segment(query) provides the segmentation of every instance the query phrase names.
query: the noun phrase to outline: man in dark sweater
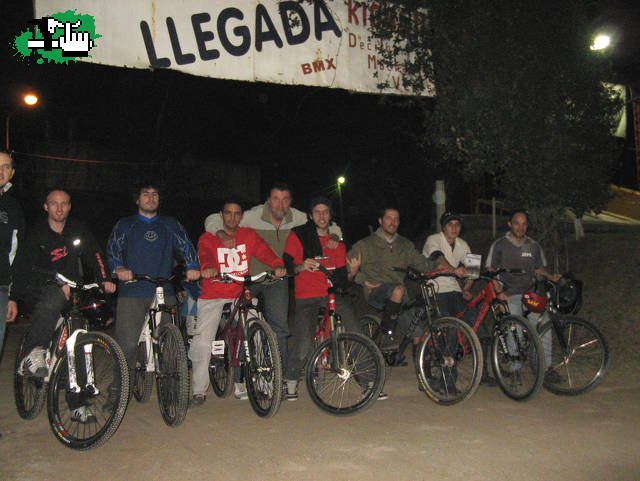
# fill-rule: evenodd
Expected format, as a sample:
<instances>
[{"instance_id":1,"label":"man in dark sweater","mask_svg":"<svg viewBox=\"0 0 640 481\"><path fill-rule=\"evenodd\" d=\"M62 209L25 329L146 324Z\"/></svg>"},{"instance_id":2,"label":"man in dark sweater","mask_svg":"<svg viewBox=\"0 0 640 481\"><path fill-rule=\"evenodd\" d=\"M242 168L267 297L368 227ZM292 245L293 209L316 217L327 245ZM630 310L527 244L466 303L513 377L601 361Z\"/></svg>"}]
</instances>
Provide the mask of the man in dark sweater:
<instances>
[{"instance_id":1,"label":"man in dark sweater","mask_svg":"<svg viewBox=\"0 0 640 481\"><path fill-rule=\"evenodd\" d=\"M26 306L33 306L31 324L27 333L25 352L29 353L23 360L22 369L35 376L44 376L48 373L45 360L46 351L55 329L55 324L63 307L70 297L70 289L68 285L60 286L53 282L55 273L59 273L73 280L79 280L85 277L92 277L102 284L107 293L115 292L115 284L108 281L101 251L95 239L84 223L69 217L71 202L69 194L63 190L51 190L46 197L44 208L47 216L39 220L30 231L16 261L14 297L25 301Z\"/></svg>"},{"instance_id":2,"label":"man in dark sweater","mask_svg":"<svg viewBox=\"0 0 640 481\"><path fill-rule=\"evenodd\" d=\"M24 219L23 212L19 204L8 192L12 185L10 181L15 172L13 159L10 153L5 151L0 151L0 360L1 358L4 344L5 324L14 321L18 312L16 302L10 298L11 272L11 266L15 257L18 245L22 240L24 229Z\"/></svg>"}]
</instances>

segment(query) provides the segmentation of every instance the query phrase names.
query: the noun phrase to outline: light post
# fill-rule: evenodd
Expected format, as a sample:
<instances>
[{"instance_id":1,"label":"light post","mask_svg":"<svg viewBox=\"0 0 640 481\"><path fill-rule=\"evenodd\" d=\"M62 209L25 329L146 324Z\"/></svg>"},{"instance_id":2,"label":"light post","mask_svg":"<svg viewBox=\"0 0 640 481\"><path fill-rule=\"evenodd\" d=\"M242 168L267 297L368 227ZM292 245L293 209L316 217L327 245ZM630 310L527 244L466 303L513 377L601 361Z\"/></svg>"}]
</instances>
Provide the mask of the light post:
<instances>
[{"instance_id":1,"label":"light post","mask_svg":"<svg viewBox=\"0 0 640 481\"><path fill-rule=\"evenodd\" d=\"M6 119L6 127L5 131L6 141L6 150L9 151L10 149L10 120L13 115L18 109L17 108L10 112ZM27 106L31 107L37 104L39 99L34 93L30 93L23 96L23 101Z\"/></svg>"},{"instance_id":2,"label":"light post","mask_svg":"<svg viewBox=\"0 0 640 481\"><path fill-rule=\"evenodd\" d=\"M345 177L340 175L337 179L337 187L339 199L340 221L342 225L343 230L344 229L345 223L343 206L342 191L342 186L346 181Z\"/></svg>"}]
</instances>

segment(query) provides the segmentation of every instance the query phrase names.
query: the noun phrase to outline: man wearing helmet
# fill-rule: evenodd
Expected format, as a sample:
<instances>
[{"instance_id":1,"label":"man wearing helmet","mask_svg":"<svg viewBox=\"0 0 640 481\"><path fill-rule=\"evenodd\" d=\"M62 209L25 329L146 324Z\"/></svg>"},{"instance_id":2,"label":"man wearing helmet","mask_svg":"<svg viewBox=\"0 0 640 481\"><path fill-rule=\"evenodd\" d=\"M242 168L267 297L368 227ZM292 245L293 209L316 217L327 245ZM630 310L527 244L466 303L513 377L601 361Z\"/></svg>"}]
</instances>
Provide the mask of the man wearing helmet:
<instances>
[{"instance_id":1,"label":"man wearing helmet","mask_svg":"<svg viewBox=\"0 0 640 481\"><path fill-rule=\"evenodd\" d=\"M426 241L422 252L424 256L428 258L435 252L441 252L449 264L456 266L461 265L467 254L471 253L469 246L464 240L459 237L462 227L462 217L452 212L446 212L440 217L441 232L429 236ZM434 280L436 285L438 302L441 314L445 316L455 316L464 310L466 301L471 300L472 295L470 290L473 284L473 280L467 278L462 289L458 281L450 276L441 276ZM485 364L487 357L487 349L489 336L485 325L481 324L477 332L482 344ZM481 381L491 386L495 386L495 381L489 376L485 365Z\"/></svg>"}]
</instances>

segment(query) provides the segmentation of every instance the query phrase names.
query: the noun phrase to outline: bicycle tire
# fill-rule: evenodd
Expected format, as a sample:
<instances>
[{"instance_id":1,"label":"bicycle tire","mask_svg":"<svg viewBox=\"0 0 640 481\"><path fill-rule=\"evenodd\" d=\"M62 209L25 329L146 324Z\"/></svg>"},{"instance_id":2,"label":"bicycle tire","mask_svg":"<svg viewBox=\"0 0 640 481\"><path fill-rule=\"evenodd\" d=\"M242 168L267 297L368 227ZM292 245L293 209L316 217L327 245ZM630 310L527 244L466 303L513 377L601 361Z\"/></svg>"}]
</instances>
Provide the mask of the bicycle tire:
<instances>
[{"instance_id":1,"label":"bicycle tire","mask_svg":"<svg viewBox=\"0 0 640 481\"><path fill-rule=\"evenodd\" d=\"M216 355L217 356L211 355L209 366L209 376L213 391L219 398L226 398L230 396L233 391L233 368L230 364L230 354L229 345L225 339L224 346L224 352L222 356ZM219 329L217 338L215 339L220 340L220 331Z\"/></svg>"},{"instance_id":2,"label":"bicycle tire","mask_svg":"<svg viewBox=\"0 0 640 481\"><path fill-rule=\"evenodd\" d=\"M183 422L188 409L189 395L189 377L186 354L182 338L178 327L173 324L165 324L159 328L158 343L158 363L159 367L156 376L158 404L164 421L168 426L175 427Z\"/></svg>"},{"instance_id":3,"label":"bicycle tire","mask_svg":"<svg viewBox=\"0 0 640 481\"><path fill-rule=\"evenodd\" d=\"M26 339L26 333L22 338L16 355L14 367L14 399L17 410L20 417L27 420L36 418L42 410L44 406L47 389L47 384L44 379L31 376L26 376L21 372L20 367L23 358L27 353L23 352Z\"/></svg>"},{"instance_id":4,"label":"bicycle tire","mask_svg":"<svg viewBox=\"0 0 640 481\"><path fill-rule=\"evenodd\" d=\"M47 408L50 425L56 438L63 444L71 449L84 450L99 447L109 440L118 428L125 414L129 397L129 374L126 359L121 349L114 339L102 332L89 332L79 335L76 341L76 369L80 386L86 383L85 351L83 347L91 345L91 355L95 385L97 394L87 390L85 385L79 394L75 395L69 391L67 352L63 353L57 361L52 373L48 391ZM94 416L94 420L83 423L71 419L72 412L69 403L74 396L77 403L89 410Z\"/></svg>"},{"instance_id":5,"label":"bicycle tire","mask_svg":"<svg viewBox=\"0 0 640 481\"><path fill-rule=\"evenodd\" d=\"M136 351L136 355L133 384L133 393L135 400L141 403L145 403L149 401L153 388L155 372L147 370L147 359L146 342L143 341L138 343Z\"/></svg>"},{"instance_id":6,"label":"bicycle tire","mask_svg":"<svg viewBox=\"0 0 640 481\"><path fill-rule=\"evenodd\" d=\"M365 314L360 317L359 321L363 334L367 337L373 340L377 338L379 332L380 320L378 317L372 314Z\"/></svg>"},{"instance_id":7,"label":"bicycle tire","mask_svg":"<svg viewBox=\"0 0 640 481\"><path fill-rule=\"evenodd\" d=\"M247 393L252 407L258 416L268 418L276 414L282 400L282 363L276 337L272 329L264 320L254 317L247 319L247 343L250 357L244 361L244 370Z\"/></svg>"},{"instance_id":8,"label":"bicycle tire","mask_svg":"<svg viewBox=\"0 0 640 481\"><path fill-rule=\"evenodd\" d=\"M566 350L562 348L552 321L545 322L539 329L541 338L550 331L552 337L551 370L555 371L555 379L548 375L550 371L545 372L543 386L552 393L560 395L577 395L585 393L593 389L601 383L608 371L610 358L608 345L601 331L589 321L571 315L562 315L556 320L567 345Z\"/></svg>"},{"instance_id":9,"label":"bicycle tire","mask_svg":"<svg viewBox=\"0 0 640 481\"><path fill-rule=\"evenodd\" d=\"M442 317L435 320L427 330L425 338L418 346L414 357L414 361L418 382L429 399L441 405L446 406L457 404L469 399L477 390L482 376L483 362L483 356L481 344L475 332L470 326L460 319L453 317ZM451 341L451 336L455 336L456 341Z\"/></svg>"},{"instance_id":10,"label":"bicycle tire","mask_svg":"<svg viewBox=\"0 0 640 481\"><path fill-rule=\"evenodd\" d=\"M499 318L496 322L494 336L492 340L491 356L492 366L496 381L505 395L517 401L526 401L534 397L542 385L544 374L544 351L539 337L535 329L528 320L519 316L510 315ZM517 352L509 353L508 343L517 341Z\"/></svg>"},{"instance_id":11,"label":"bicycle tire","mask_svg":"<svg viewBox=\"0 0 640 481\"><path fill-rule=\"evenodd\" d=\"M330 338L318 344L311 353L305 370L306 386L312 401L321 409L330 414L338 416L350 415L366 410L377 400L385 382L385 365L383 355L373 341L366 336L358 333L348 332L337 334L335 342ZM336 363L337 369L333 368L332 362ZM335 352L336 345L339 352Z\"/></svg>"}]
</instances>

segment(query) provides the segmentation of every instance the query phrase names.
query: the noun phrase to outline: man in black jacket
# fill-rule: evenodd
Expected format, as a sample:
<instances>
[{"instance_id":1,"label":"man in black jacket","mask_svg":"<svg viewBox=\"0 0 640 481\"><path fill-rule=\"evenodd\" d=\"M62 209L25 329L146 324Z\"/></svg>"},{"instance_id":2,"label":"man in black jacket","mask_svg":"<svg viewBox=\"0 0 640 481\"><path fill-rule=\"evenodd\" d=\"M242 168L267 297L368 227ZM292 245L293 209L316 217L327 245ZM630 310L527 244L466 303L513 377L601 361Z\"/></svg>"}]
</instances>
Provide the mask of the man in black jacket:
<instances>
[{"instance_id":1,"label":"man in black jacket","mask_svg":"<svg viewBox=\"0 0 640 481\"><path fill-rule=\"evenodd\" d=\"M48 193L43 207L48 216L39 220L29 233L16 261L14 295L18 298L24 300L27 306L33 306L31 321L24 350L29 353L23 360L22 368L34 376L44 376L47 372L45 360L46 349L52 337L59 314L70 296L70 289L68 285L59 286L52 282L56 272L74 280L80 280L84 277L92 277L102 283L106 292L111 293L115 291L115 284L107 280L101 250L92 234L83 223L69 217L71 206L70 196L64 190L53 190Z\"/></svg>"},{"instance_id":2,"label":"man in black jacket","mask_svg":"<svg viewBox=\"0 0 640 481\"><path fill-rule=\"evenodd\" d=\"M12 280L11 271L11 266L15 257L19 241L21 241L24 231L24 219L23 212L19 204L8 192L12 185L10 181L15 172L13 159L10 153L5 151L0 151L0 360L1 358L4 344L5 324L14 321L18 311L16 302L8 297Z\"/></svg>"}]
</instances>

